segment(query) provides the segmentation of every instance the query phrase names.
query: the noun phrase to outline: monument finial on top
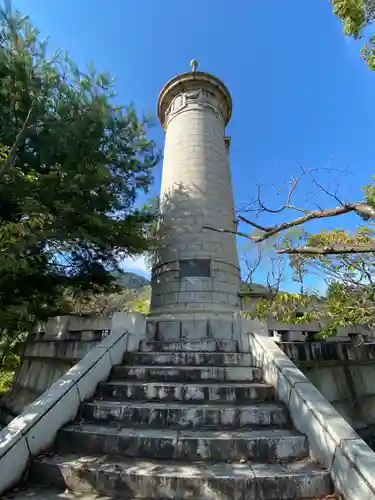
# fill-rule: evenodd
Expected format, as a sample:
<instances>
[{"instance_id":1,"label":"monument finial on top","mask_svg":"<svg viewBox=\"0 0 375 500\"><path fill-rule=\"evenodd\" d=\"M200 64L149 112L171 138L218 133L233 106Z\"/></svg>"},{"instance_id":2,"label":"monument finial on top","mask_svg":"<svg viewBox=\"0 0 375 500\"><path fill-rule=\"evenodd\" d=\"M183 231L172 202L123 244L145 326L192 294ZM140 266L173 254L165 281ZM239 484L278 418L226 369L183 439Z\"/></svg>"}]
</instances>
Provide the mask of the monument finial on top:
<instances>
[{"instance_id":1,"label":"monument finial on top","mask_svg":"<svg viewBox=\"0 0 375 500\"><path fill-rule=\"evenodd\" d=\"M192 59L190 63L192 73L193 71L194 73L197 69L198 65L198 61L196 59Z\"/></svg>"}]
</instances>

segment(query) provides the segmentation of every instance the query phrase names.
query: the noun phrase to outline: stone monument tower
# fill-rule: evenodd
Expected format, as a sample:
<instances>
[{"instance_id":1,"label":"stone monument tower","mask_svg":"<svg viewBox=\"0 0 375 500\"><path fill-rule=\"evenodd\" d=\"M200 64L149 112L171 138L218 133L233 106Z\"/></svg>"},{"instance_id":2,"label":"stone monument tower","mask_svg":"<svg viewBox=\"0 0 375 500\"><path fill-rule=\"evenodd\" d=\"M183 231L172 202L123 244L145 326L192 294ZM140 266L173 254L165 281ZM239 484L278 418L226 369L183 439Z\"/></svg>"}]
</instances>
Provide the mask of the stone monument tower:
<instances>
[{"instance_id":1,"label":"stone monument tower","mask_svg":"<svg viewBox=\"0 0 375 500\"><path fill-rule=\"evenodd\" d=\"M225 128L231 118L232 102L228 89L218 78L208 73L197 71L197 62L193 59L191 71L180 74L171 79L161 90L158 101L158 115L165 132L165 142L160 201L160 244L153 271L150 321L165 322L170 335L188 338L191 334L191 320L195 321L232 315L239 310L239 296L240 274L235 236L225 230L234 231L236 227L231 177L229 162L230 138L225 136ZM195 335L205 336L207 332L201 323L200 334L195 330ZM206 227L224 230L220 232L211 230ZM159 331L159 339L166 336ZM190 327L183 328L185 321Z\"/></svg>"}]
</instances>

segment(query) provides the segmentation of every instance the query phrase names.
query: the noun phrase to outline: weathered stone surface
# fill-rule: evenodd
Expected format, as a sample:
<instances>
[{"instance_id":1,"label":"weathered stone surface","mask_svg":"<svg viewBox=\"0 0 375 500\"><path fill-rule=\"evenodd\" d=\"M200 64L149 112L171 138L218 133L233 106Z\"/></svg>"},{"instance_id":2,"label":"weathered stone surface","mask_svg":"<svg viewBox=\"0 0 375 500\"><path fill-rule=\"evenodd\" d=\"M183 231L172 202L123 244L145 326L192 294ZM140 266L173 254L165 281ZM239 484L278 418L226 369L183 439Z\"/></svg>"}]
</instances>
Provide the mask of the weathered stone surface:
<instances>
[{"instance_id":1,"label":"weathered stone surface","mask_svg":"<svg viewBox=\"0 0 375 500\"><path fill-rule=\"evenodd\" d=\"M55 455L47 455L34 461L31 476L34 481L61 488L69 487L84 494L98 493L128 499L153 499L157 500L193 498L198 500L313 499L332 491L329 474L307 460L308 452L306 436L288 429L289 417L284 405L273 401L274 389L262 381L263 376L261 367L241 366L266 359L250 353L200 351L188 341L176 344L194 348L186 351L164 350L165 344L155 343L161 351L149 350L127 355L122 359L129 365L113 367L110 381L99 383L94 400L82 404L77 423L68 425L59 431L54 448ZM278 380L272 370L267 368L268 378ZM289 384L291 373L287 369L286 380Z\"/></svg>"},{"instance_id":2,"label":"weathered stone surface","mask_svg":"<svg viewBox=\"0 0 375 500\"><path fill-rule=\"evenodd\" d=\"M119 455L131 458L138 458L147 457L151 459L182 460L200 460L221 461L258 460L264 462L272 462L281 460L288 461L305 457L308 453L306 437L286 429L263 429L257 430L247 429L230 432L211 430L175 430L153 429L121 428L110 426L100 426L92 424L84 425L71 425L61 429L58 435L55 447L58 453L80 452L90 455L104 454L113 455Z\"/></svg>"},{"instance_id":3,"label":"weathered stone surface","mask_svg":"<svg viewBox=\"0 0 375 500\"><path fill-rule=\"evenodd\" d=\"M51 340L48 339L44 340L29 340L21 344L18 349L18 353L23 359L32 358L53 358L54 360L58 359L64 361L71 361L72 363L76 362L86 355L96 344L98 341L97 339L91 340L86 340L84 343L81 339L77 340L61 339L63 340ZM101 341L102 334L101 333L100 339Z\"/></svg>"},{"instance_id":4,"label":"weathered stone surface","mask_svg":"<svg viewBox=\"0 0 375 500\"><path fill-rule=\"evenodd\" d=\"M340 446L336 450L332 468L332 476L336 483L338 491L344 493L346 498L350 498L354 500L368 500L375 497L375 479L374 475L375 465L375 457L374 453L366 443L361 439L348 439L341 442Z\"/></svg>"},{"instance_id":5,"label":"weathered stone surface","mask_svg":"<svg viewBox=\"0 0 375 500\"><path fill-rule=\"evenodd\" d=\"M81 413L82 418L89 421L102 422L120 422L124 425L146 425L156 427L163 427L171 425L183 428L188 427L198 428L208 426L239 427L250 425L280 425L285 426L287 422L287 414L283 406L275 403L256 403L240 406L225 404L209 404L205 403L200 405L171 403L129 402L100 400L82 404Z\"/></svg>"},{"instance_id":6,"label":"weathered stone surface","mask_svg":"<svg viewBox=\"0 0 375 500\"><path fill-rule=\"evenodd\" d=\"M19 478L30 459L30 453L28 445L20 430L14 430L7 428L0 431L0 487L2 491L13 485Z\"/></svg>"},{"instance_id":7,"label":"weathered stone surface","mask_svg":"<svg viewBox=\"0 0 375 500\"><path fill-rule=\"evenodd\" d=\"M350 500L373 500L375 496L374 491L374 470L373 459L370 459L370 463L363 462L362 457L358 460L353 462L348 454L344 447L338 447L335 454L332 467L332 478L338 491L343 494L345 494L345 498L350 498ZM351 446L350 440L348 442L349 446ZM353 439L353 442L358 441Z\"/></svg>"},{"instance_id":8,"label":"weathered stone surface","mask_svg":"<svg viewBox=\"0 0 375 500\"><path fill-rule=\"evenodd\" d=\"M77 361L83 357L97 344L97 340L85 340L54 339L48 339L30 340L21 344L18 349L18 353L21 359L20 367L17 371L13 380L11 391L4 395L1 400L0 423L7 423L19 414L48 388L68 371ZM103 338L101 331L99 341Z\"/></svg>"},{"instance_id":9,"label":"weathered stone surface","mask_svg":"<svg viewBox=\"0 0 375 500\"><path fill-rule=\"evenodd\" d=\"M112 318L97 318L70 316L61 316L50 319L45 326L48 332L40 331L29 336L27 341L21 343L18 347L18 353L21 359L20 366L15 375L11 390L1 398L0 424L6 424L31 404L58 380L62 377L81 359L94 349L99 342L103 342L109 332L117 335L123 335L126 330L133 335L128 336L127 343L130 344L129 337L133 340L139 333L144 331L144 317L138 313L127 314L118 312L113 314ZM119 346L111 352L112 364L120 364L125 345ZM91 375L91 384L93 391L95 387L94 379ZM89 395L85 393L82 387L82 395ZM125 348L130 351L130 345ZM139 350L139 340L137 346Z\"/></svg>"},{"instance_id":10,"label":"weathered stone surface","mask_svg":"<svg viewBox=\"0 0 375 500\"><path fill-rule=\"evenodd\" d=\"M202 340L194 340L175 342L151 342L149 341L141 343L140 351L145 352L159 351L170 352L184 352L188 351L195 352L238 352L237 342L230 340L224 340L204 339Z\"/></svg>"},{"instance_id":11,"label":"weathered stone surface","mask_svg":"<svg viewBox=\"0 0 375 500\"><path fill-rule=\"evenodd\" d=\"M159 322L157 328L157 335L159 340L164 341L179 341L181 337L181 324L178 322L169 321L171 322Z\"/></svg>"},{"instance_id":12,"label":"weathered stone surface","mask_svg":"<svg viewBox=\"0 0 375 500\"><path fill-rule=\"evenodd\" d=\"M148 353L129 353L125 354L123 362L126 365L172 365L193 366L197 365L210 366L253 366L253 359L251 354L233 353L208 353L186 352L150 352Z\"/></svg>"},{"instance_id":13,"label":"weathered stone surface","mask_svg":"<svg viewBox=\"0 0 375 500\"><path fill-rule=\"evenodd\" d=\"M316 498L331 491L330 475L308 460L307 440L304 435L290 430L288 413L282 404L273 401L274 392L270 385L264 383L262 369L258 366L250 366L255 361L264 363L266 357L251 353L194 351L164 351L165 344L155 343L160 349L126 354L122 360L129 365L113 366L110 381L100 383L95 393L95 400L82 403L76 424L67 425L58 432L53 454L40 457L32 462L32 480L62 489L68 487L83 493L116 496L126 499L153 499L157 500L193 498L205 500L254 499L272 500ZM279 379L269 365L265 367L267 376L280 389ZM288 391L296 395L306 380L303 376ZM291 384L292 372L283 365L285 383ZM271 344L273 359L277 349ZM191 341L176 344L191 346Z\"/></svg>"},{"instance_id":14,"label":"weathered stone surface","mask_svg":"<svg viewBox=\"0 0 375 500\"><path fill-rule=\"evenodd\" d=\"M350 426L332 406L328 402L312 384L299 383L291 392L289 408L295 427L309 437L309 443L314 457L327 467L331 467L337 447L343 439L354 440L359 437L355 431Z\"/></svg>"},{"instance_id":15,"label":"weathered stone surface","mask_svg":"<svg viewBox=\"0 0 375 500\"><path fill-rule=\"evenodd\" d=\"M350 426L298 369L270 338L253 337L251 342L254 357L263 357L263 372L265 380L275 386L278 397L288 406L294 426L301 432L305 433L308 437L312 456L327 467L331 467L336 448L342 439L356 439L358 436Z\"/></svg>"},{"instance_id":16,"label":"weathered stone surface","mask_svg":"<svg viewBox=\"0 0 375 500\"><path fill-rule=\"evenodd\" d=\"M375 360L375 343L366 343L357 348L352 342L347 340L341 341L338 340L334 342L321 341L311 342L282 342L277 345L287 354L290 359L298 365L306 365L318 362L330 362L334 361L339 362L343 362L347 364L354 363L373 361Z\"/></svg>"},{"instance_id":17,"label":"weathered stone surface","mask_svg":"<svg viewBox=\"0 0 375 500\"><path fill-rule=\"evenodd\" d=\"M109 497L105 496L87 493L87 494L76 492L67 491L61 492L58 490L45 489L40 487L34 488L28 488L27 490L8 493L6 497L3 497L3 500L115 500L115 497Z\"/></svg>"},{"instance_id":18,"label":"weathered stone surface","mask_svg":"<svg viewBox=\"0 0 375 500\"><path fill-rule=\"evenodd\" d=\"M143 317L115 313L111 323L115 325L113 330L102 342L91 350L82 360L69 370L66 374L53 384L20 415L11 421L7 428L0 431L0 493L19 480L28 463L30 458L49 448L52 444L60 427L75 418L81 402L84 398L92 396L98 383L109 376L113 360L118 362L122 359L127 343L123 341L130 335L135 335L138 325L138 336L145 331L145 323ZM115 316L119 321L116 326L115 322Z\"/></svg>"},{"instance_id":19,"label":"weathered stone surface","mask_svg":"<svg viewBox=\"0 0 375 500\"><path fill-rule=\"evenodd\" d=\"M316 388L309 381L287 356L281 351L271 339L262 337L251 333L249 337L253 356L262 362L265 380L275 386L277 396L287 404L294 427L307 436L310 448L310 457L317 460L331 472L331 476L335 488L346 499L354 500L371 499L375 498L375 483L374 479L375 453L359 436L349 424ZM337 380L330 379L328 391L334 392L332 388ZM333 352L339 352L335 348Z\"/></svg>"},{"instance_id":20,"label":"weathered stone surface","mask_svg":"<svg viewBox=\"0 0 375 500\"><path fill-rule=\"evenodd\" d=\"M212 383L196 382L192 383L180 382L155 382L133 381L118 381L114 380L98 385L97 395L99 399L136 400L180 402L178 401L191 402L200 402L204 401L217 402L237 402L239 403L247 401L267 401L274 398L274 393L273 388L269 385L261 382L241 383Z\"/></svg>"},{"instance_id":21,"label":"weathered stone surface","mask_svg":"<svg viewBox=\"0 0 375 500\"><path fill-rule=\"evenodd\" d=\"M328 473L304 460L289 464L280 464L238 463L230 464L220 463L216 464L192 463L180 464L161 461L127 460L105 456L95 457L70 454L63 457L51 456L41 458L33 464L33 477L35 481L42 480L51 485L62 488L66 486L73 490L88 493L94 492L105 495L117 495L123 498L148 499L170 499L231 500L236 499L245 500L275 500L310 499L325 495L330 489L330 478Z\"/></svg>"},{"instance_id":22,"label":"weathered stone surface","mask_svg":"<svg viewBox=\"0 0 375 500\"><path fill-rule=\"evenodd\" d=\"M356 432L374 449L375 401L375 386L373 382L375 374L375 343L365 342L359 346L352 342L337 339L333 341L299 342L288 342L278 343L279 346L306 376L309 380L334 407Z\"/></svg>"},{"instance_id":23,"label":"weathered stone surface","mask_svg":"<svg viewBox=\"0 0 375 500\"><path fill-rule=\"evenodd\" d=\"M259 381L262 379L262 373L259 367L221 367L185 366L168 366L135 366L131 367L123 366L117 366L113 368L112 375L112 379L122 380L129 379L127 380L162 381L184 381L188 382L193 381L248 381L246 382Z\"/></svg>"}]
</instances>

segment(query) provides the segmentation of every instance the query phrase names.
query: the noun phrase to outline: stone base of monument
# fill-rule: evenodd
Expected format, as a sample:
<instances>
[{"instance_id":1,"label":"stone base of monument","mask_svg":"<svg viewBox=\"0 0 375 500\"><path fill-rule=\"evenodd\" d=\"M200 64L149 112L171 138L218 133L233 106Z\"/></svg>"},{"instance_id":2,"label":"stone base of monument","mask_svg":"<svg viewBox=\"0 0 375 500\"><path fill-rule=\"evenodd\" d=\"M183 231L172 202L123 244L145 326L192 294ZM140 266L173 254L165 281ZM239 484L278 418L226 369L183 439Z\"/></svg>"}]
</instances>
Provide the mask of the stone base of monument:
<instances>
[{"instance_id":1,"label":"stone base of monument","mask_svg":"<svg viewBox=\"0 0 375 500\"><path fill-rule=\"evenodd\" d=\"M329 472L310 459L307 437L292 428L286 406L279 400L271 384L265 383L260 358L250 352L241 352L236 329L240 324L238 318L233 317L227 335L217 339L206 336L184 340L172 336L167 340L142 340L137 351L125 353L120 364L113 367L109 379L99 383L92 398L82 402L76 420L60 429L51 451L34 458L31 465L30 482L60 491L67 489L83 495L93 494L128 499L183 499L232 500L236 498L278 500L319 498L333 491ZM219 324L223 330L226 324Z\"/></svg>"},{"instance_id":2,"label":"stone base of monument","mask_svg":"<svg viewBox=\"0 0 375 500\"><path fill-rule=\"evenodd\" d=\"M227 339L233 339L235 334L234 329L233 314L211 314L210 316L197 314L171 314L167 315L166 314L159 316L148 316L146 334L147 340L168 342L184 340L214 339L218 340Z\"/></svg>"},{"instance_id":3,"label":"stone base of monument","mask_svg":"<svg viewBox=\"0 0 375 500\"><path fill-rule=\"evenodd\" d=\"M235 313L231 312L192 313L183 313L156 315L149 315L147 319L146 330L146 337L148 341L173 342L195 340L239 340L240 342L244 318L240 312ZM262 335L268 336L268 331L265 325L257 320L253 320L250 324ZM246 320L248 324L250 320Z\"/></svg>"},{"instance_id":4,"label":"stone base of monument","mask_svg":"<svg viewBox=\"0 0 375 500\"><path fill-rule=\"evenodd\" d=\"M361 500L375 497L375 482L372 465L375 461L375 455L336 411L270 338L255 331L257 325L238 314L233 316L227 338L216 339L208 337L171 340L147 340L145 322L131 344L121 341L118 348L104 341L97 346L94 358L89 354L82 360L82 367L90 363L96 381L92 383L88 371L83 381L77 380L80 405L75 418L56 425L54 444L41 451L39 447L31 458L28 479L29 489L16 496L17 500L23 500L33 495L37 499L78 498L86 500L112 498L148 500L183 499L211 500L256 499L272 500L321 499L337 490L349 500ZM97 372L95 356L107 356L105 375ZM0 448L0 483L10 446L6 442L3 462ZM23 434L33 450L36 443L31 428ZM67 411L73 386L66 389L63 411ZM8 468L17 462L16 450ZM39 430L44 430L43 421L39 419ZM22 420L29 421L26 414Z\"/></svg>"}]
</instances>

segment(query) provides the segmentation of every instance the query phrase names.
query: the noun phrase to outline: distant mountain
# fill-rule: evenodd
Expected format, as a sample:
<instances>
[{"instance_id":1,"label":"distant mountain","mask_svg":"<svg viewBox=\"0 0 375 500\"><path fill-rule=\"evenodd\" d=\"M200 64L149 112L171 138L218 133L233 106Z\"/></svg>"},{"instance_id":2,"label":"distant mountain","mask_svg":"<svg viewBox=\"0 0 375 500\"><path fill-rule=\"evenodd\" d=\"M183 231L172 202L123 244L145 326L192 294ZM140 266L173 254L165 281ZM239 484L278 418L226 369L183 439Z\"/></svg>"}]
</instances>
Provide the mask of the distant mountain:
<instances>
[{"instance_id":1,"label":"distant mountain","mask_svg":"<svg viewBox=\"0 0 375 500\"><path fill-rule=\"evenodd\" d=\"M116 278L117 284L123 288L137 290L149 285L150 285L150 281L146 278L135 273L129 272L125 272L123 273L114 273L114 277Z\"/></svg>"},{"instance_id":2,"label":"distant mountain","mask_svg":"<svg viewBox=\"0 0 375 500\"><path fill-rule=\"evenodd\" d=\"M240 292L242 293L246 293L250 294L254 296L265 297L269 296L270 292L270 288L266 286L261 284L255 283L251 283L251 284L244 282L242 282L240 288Z\"/></svg>"},{"instance_id":3,"label":"distant mountain","mask_svg":"<svg viewBox=\"0 0 375 500\"><path fill-rule=\"evenodd\" d=\"M151 284L150 280L138 274L131 272L125 272L121 273L115 272L117 273L113 273L119 286L129 289L137 290ZM255 283L249 284L245 282L242 282L240 290L244 292L250 293L254 295L265 296L269 296L269 288L263 285Z\"/></svg>"}]
</instances>

